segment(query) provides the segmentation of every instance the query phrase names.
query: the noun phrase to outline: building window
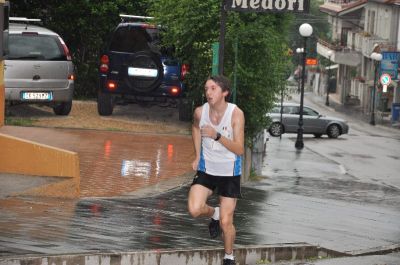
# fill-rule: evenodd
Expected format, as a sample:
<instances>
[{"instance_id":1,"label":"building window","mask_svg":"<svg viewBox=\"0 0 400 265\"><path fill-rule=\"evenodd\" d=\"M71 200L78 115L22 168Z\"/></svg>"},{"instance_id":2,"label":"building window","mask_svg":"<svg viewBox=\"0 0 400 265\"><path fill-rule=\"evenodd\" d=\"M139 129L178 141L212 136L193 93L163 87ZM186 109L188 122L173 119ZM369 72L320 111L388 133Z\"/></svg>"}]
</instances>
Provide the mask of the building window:
<instances>
[{"instance_id":1,"label":"building window","mask_svg":"<svg viewBox=\"0 0 400 265\"><path fill-rule=\"evenodd\" d=\"M368 14L368 23L367 30L369 33L374 34L375 32L374 33L375 23L375 11L370 11L369 9Z\"/></svg>"},{"instance_id":2,"label":"building window","mask_svg":"<svg viewBox=\"0 0 400 265\"><path fill-rule=\"evenodd\" d=\"M341 37L341 41L340 41L341 46L346 47L347 45L348 32L352 29L348 28L342 28Z\"/></svg>"}]
</instances>

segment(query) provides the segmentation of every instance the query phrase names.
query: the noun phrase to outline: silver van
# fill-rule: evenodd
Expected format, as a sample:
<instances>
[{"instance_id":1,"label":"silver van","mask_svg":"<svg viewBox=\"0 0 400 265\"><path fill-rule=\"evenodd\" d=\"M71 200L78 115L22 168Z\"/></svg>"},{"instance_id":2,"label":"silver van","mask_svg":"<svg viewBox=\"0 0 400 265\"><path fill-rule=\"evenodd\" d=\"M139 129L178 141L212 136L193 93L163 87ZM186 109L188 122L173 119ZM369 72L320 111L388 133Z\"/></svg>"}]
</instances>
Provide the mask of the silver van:
<instances>
[{"instance_id":1,"label":"silver van","mask_svg":"<svg viewBox=\"0 0 400 265\"><path fill-rule=\"evenodd\" d=\"M74 84L74 66L68 48L62 39L57 33L45 28L29 24L33 21L37 20L22 18L10 18L10 22L16 21L20 23L10 23L9 27L8 46L8 50L5 62L5 98L8 103L37 103L49 105L53 108L55 114L60 115L67 115L71 112Z\"/></svg>"}]
</instances>

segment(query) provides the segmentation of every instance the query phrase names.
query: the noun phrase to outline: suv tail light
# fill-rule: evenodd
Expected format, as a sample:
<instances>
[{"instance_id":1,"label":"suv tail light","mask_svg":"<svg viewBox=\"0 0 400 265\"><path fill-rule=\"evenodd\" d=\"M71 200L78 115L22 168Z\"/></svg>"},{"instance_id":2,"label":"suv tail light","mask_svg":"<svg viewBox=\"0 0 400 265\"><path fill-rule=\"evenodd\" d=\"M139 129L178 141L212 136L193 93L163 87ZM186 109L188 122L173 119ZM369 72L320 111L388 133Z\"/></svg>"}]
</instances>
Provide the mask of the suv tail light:
<instances>
[{"instance_id":1,"label":"suv tail light","mask_svg":"<svg viewBox=\"0 0 400 265\"><path fill-rule=\"evenodd\" d=\"M180 94L181 90L179 87L174 86L170 88L169 92L171 96L178 96Z\"/></svg>"},{"instance_id":2,"label":"suv tail light","mask_svg":"<svg viewBox=\"0 0 400 265\"><path fill-rule=\"evenodd\" d=\"M118 85L116 81L112 80L108 80L106 84L108 90L111 91L115 91L117 89Z\"/></svg>"},{"instance_id":3,"label":"suv tail light","mask_svg":"<svg viewBox=\"0 0 400 265\"><path fill-rule=\"evenodd\" d=\"M181 80L183 81L186 75L189 71L189 65L187 64L182 64L181 67Z\"/></svg>"},{"instance_id":4,"label":"suv tail light","mask_svg":"<svg viewBox=\"0 0 400 265\"><path fill-rule=\"evenodd\" d=\"M71 62L72 58L70 52L68 48L65 43L61 37L58 37L60 41L63 48L64 54L69 62L70 60Z\"/></svg>"},{"instance_id":5,"label":"suv tail light","mask_svg":"<svg viewBox=\"0 0 400 265\"><path fill-rule=\"evenodd\" d=\"M101 74L102 73L107 73L109 69L109 57L106 55L102 55L100 59L101 64L99 69L100 69Z\"/></svg>"}]
</instances>

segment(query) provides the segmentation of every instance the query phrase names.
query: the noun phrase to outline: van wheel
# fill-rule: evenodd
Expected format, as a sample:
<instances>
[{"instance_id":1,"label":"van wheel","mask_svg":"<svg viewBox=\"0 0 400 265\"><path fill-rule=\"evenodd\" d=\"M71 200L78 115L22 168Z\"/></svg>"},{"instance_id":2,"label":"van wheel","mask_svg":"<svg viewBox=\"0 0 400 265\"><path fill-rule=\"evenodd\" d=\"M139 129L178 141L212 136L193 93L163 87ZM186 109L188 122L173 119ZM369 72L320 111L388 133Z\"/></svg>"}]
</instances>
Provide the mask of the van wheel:
<instances>
[{"instance_id":1,"label":"van wheel","mask_svg":"<svg viewBox=\"0 0 400 265\"><path fill-rule=\"evenodd\" d=\"M113 97L112 95L108 93L104 93L100 91L99 91L98 95L97 102L98 111L99 115L103 116L107 116L111 115L113 111L114 103Z\"/></svg>"},{"instance_id":2,"label":"van wheel","mask_svg":"<svg viewBox=\"0 0 400 265\"><path fill-rule=\"evenodd\" d=\"M71 101L58 103L58 104L53 107L53 110L56 115L61 115L65 116L69 114L71 110L72 106L72 99Z\"/></svg>"}]
</instances>

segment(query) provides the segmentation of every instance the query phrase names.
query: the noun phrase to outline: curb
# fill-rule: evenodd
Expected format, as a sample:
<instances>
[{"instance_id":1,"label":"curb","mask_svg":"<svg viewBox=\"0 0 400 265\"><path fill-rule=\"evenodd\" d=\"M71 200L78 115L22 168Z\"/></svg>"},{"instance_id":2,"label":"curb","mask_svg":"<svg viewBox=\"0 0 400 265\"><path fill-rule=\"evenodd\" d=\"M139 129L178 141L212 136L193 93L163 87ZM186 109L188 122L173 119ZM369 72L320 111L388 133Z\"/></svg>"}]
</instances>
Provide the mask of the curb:
<instances>
[{"instance_id":1,"label":"curb","mask_svg":"<svg viewBox=\"0 0 400 265\"><path fill-rule=\"evenodd\" d=\"M27 264L38 265L50 264L55 265L71 264L78 265L176 265L199 265L203 264L212 265L221 265L224 254L224 248L202 248L200 249L178 250L158 250L134 252L87 253L60 255L38 256L30 255L7 257L0 258L0 265L23 265ZM286 261L304 261L308 259L341 257L350 255L348 254L339 252L304 243L288 243L286 244L281 244L239 247L234 250L236 261L238 265L244 265L267 264L271 262Z\"/></svg>"},{"instance_id":2,"label":"curb","mask_svg":"<svg viewBox=\"0 0 400 265\"><path fill-rule=\"evenodd\" d=\"M394 244L386 246L382 246L368 249L362 250L345 252L345 253L350 255L351 256L359 256L378 255L382 255L389 254L391 253L400 251L400 243L396 244Z\"/></svg>"}]
</instances>

